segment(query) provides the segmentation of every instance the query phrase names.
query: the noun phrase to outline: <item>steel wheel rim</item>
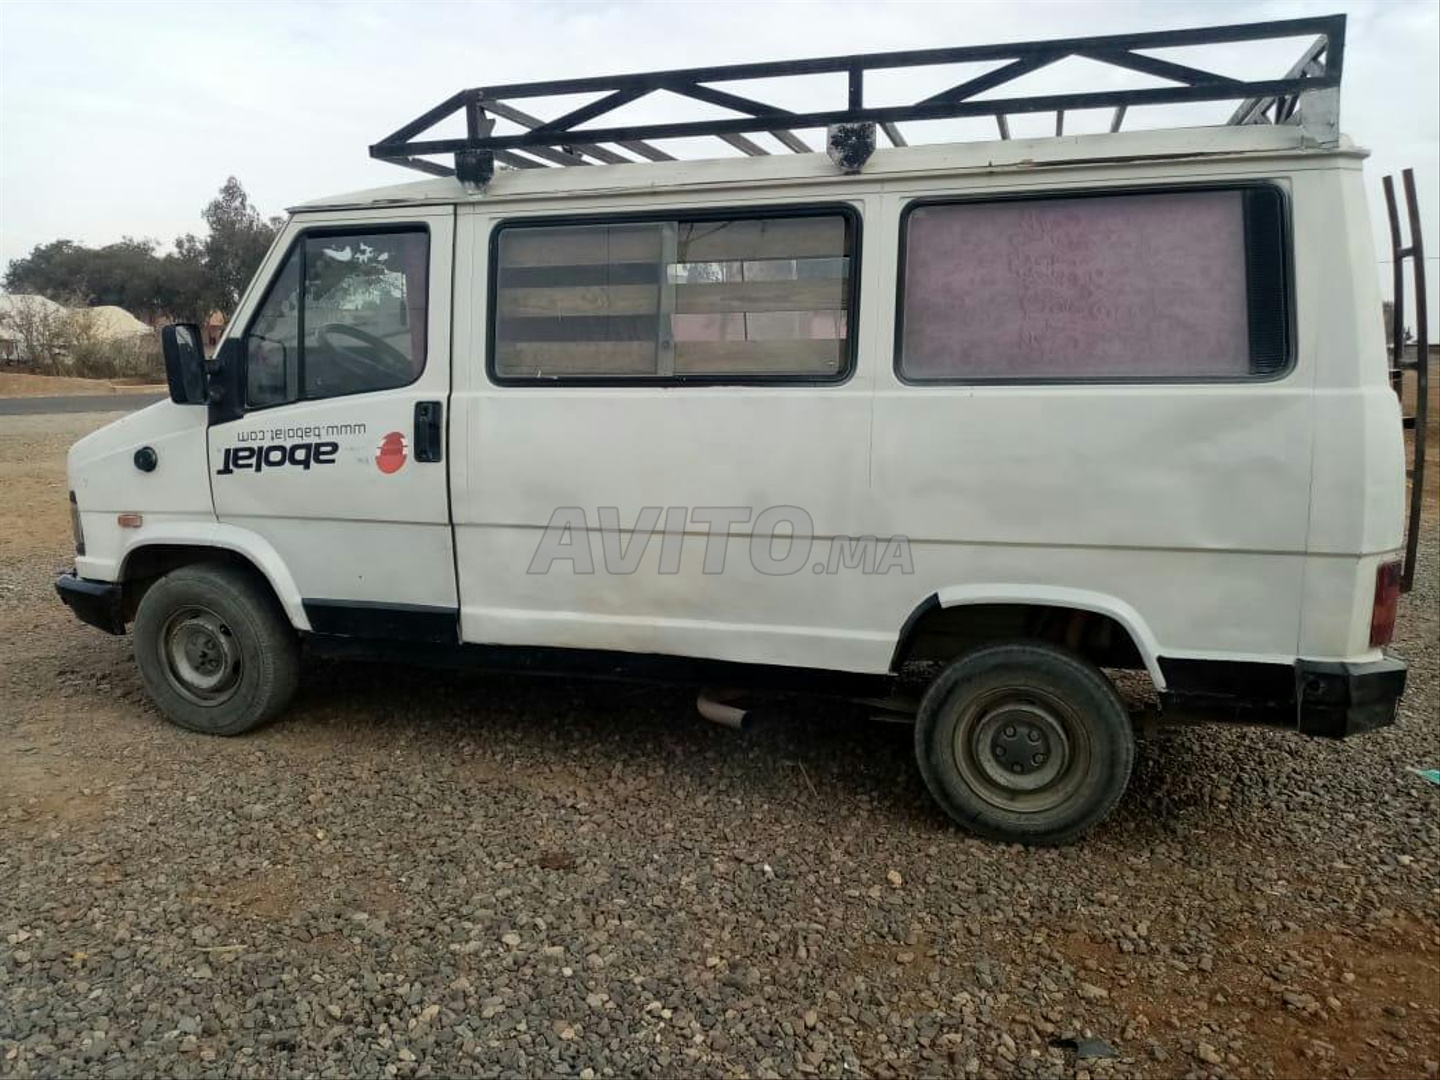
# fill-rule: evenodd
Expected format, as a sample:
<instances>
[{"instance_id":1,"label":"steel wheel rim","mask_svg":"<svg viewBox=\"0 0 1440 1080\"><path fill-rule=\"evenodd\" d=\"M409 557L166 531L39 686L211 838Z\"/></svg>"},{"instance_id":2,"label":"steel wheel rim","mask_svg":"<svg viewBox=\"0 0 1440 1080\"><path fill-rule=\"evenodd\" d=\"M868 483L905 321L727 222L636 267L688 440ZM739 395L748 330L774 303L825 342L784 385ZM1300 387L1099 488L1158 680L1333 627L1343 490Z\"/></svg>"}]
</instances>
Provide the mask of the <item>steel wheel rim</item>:
<instances>
[{"instance_id":1,"label":"steel wheel rim","mask_svg":"<svg viewBox=\"0 0 1440 1080\"><path fill-rule=\"evenodd\" d=\"M951 748L957 770L969 788L992 806L1015 813L1041 813L1062 805L1082 784L1091 759L1090 738L1075 708L1047 692L1032 687L1004 687L984 693L961 709L953 732Z\"/></svg>"},{"instance_id":2,"label":"steel wheel rim","mask_svg":"<svg viewBox=\"0 0 1440 1080\"><path fill-rule=\"evenodd\" d=\"M167 619L159 638L159 651L162 668L171 687L189 701L204 706L217 706L230 699L238 688L241 672L241 657L238 645L230 626L210 608L192 605L178 610Z\"/></svg>"}]
</instances>

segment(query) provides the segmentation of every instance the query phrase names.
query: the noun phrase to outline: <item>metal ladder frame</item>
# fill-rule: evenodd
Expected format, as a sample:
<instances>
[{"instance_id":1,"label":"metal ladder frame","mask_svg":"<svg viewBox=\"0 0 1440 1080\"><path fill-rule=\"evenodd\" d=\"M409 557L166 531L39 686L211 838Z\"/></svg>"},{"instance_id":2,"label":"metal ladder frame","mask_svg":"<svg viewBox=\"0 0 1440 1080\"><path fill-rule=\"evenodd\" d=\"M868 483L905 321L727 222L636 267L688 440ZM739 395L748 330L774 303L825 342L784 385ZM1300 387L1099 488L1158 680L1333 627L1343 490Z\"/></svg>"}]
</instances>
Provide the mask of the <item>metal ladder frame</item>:
<instances>
[{"instance_id":1,"label":"metal ladder frame","mask_svg":"<svg viewBox=\"0 0 1440 1080\"><path fill-rule=\"evenodd\" d=\"M1413 429L1413 463L1407 471L1410 486L1401 587L1402 592L1409 592L1413 586L1424 492L1424 475L1428 422L1428 321L1424 251L1413 169L1407 168L1402 171L1410 244L1402 244L1400 221L1393 177L1385 176L1383 181L1392 251L1393 282L1391 384L1403 404L1404 376L1406 371L1415 371L1417 398L1414 416L1404 418L1405 427ZM1415 295L1416 337L1416 356L1413 361L1406 357L1404 336L1405 288L1404 264L1407 259L1411 262L1411 280Z\"/></svg>"}]
</instances>

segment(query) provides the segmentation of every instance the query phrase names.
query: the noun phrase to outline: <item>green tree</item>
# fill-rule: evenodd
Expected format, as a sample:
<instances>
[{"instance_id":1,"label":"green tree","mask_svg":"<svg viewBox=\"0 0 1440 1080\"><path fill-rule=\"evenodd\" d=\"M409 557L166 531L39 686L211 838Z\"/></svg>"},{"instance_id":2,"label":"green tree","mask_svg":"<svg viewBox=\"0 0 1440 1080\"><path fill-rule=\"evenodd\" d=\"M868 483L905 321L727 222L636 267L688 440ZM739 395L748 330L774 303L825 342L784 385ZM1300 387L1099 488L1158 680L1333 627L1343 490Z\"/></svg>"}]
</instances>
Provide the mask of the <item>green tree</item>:
<instances>
[{"instance_id":1,"label":"green tree","mask_svg":"<svg viewBox=\"0 0 1440 1080\"><path fill-rule=\"evenodd\" d=\"M176 239L173 251L165 255L160 261L157 297L167 315L175 321L204 324L211 311L222 305L216 293L206 262L204 241L192 234L185 234Z\"/></svg>"},{"instance_id":2,"label":"green tree","mask_svg":"<svg viewBox=\"0 0 1440 1080\"><path fill-rule=\"evenodd\" d=\"M257 269L284 219L262 219L237 179L231 176L201 213L209 230L203 238L189 233L175 239L172 252L161 254L156 240L130 237L95 249L64 239L36 246L28 255L10 262L4 275L4 286L10 293L37 294L70 306L117 305L149 323L162 318L203 323L212 311L232 312L244 288Z\"/></svg>"},{"instance_id":3,"label":"green tree","mask_svg":"<svg viewBox=\"0 0 1440 1080\"><path fill-rule=\"evenodd\" d=\"M210 280L215 306L228 314L234 310L244 289L260 264L273 241L283 219L263 219L236 178L232 176L227 179L216 198L208 204L202 215L210 231L203 243L203 260Z\"/></svg>"},{"instance_id":4,"label":"green tree","mask_svg":"<svg viewBox=\"0 0 1440 1080\"><path fill-rule=\"evenodd\" d=\"M158 241L125 237L121 241L101 247L90 253L85 289L86 302L90 305L115 305L123 308L145 321L152 322L164 312L157 295L159 280L160 260L157 254Z\"/></svg>"},{"instance_id":5,"label":"green tree","mask_svg":"<svg viewBox=\"0 0 1440 1080\"><path fill-rule=\"evenodd\" d=\"M117 305L148 321L163 313L156 294L160 261L156 253L157 241L125 237L120 241L94 250L65 239L37 246L29 256L11 262L5 276L6 289L12 293L35 294L72 306Z\"/></svg>"},{"instance_id":6,"label":"green tree","mask_svg":"<svg viewBox=\"0 0 1440 1080\"><path fill-rule=\"evenodd\" d=\"M87 293L86 283L90 250L69 239L59 239L46 244L37 245L29 255L10 262L3 277L6 291L17 294L36 294L59 301Z\"/></svg>"}]
</instances>

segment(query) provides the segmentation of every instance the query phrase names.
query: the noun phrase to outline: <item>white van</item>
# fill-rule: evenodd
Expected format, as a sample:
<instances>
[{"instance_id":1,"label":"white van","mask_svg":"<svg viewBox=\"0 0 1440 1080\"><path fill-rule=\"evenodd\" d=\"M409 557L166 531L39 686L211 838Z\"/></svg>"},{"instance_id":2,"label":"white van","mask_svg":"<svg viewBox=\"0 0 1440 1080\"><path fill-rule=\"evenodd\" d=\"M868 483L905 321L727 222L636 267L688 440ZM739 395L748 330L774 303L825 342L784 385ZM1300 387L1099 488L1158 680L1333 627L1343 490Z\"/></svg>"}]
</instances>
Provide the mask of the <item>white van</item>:
<instances>
[{"instance_id":1,"label":"white van","mask_svg":"<svg viewBox=\"0 0 1440 1080\"><path fill-rule=\"evenodd\" d=\"M876 126L903 144L892 107L831 111L831 152L759 153L723 160L670 161L654 141L708 124L742 151L771 130L785 147L813 117L753 113L738 121L572 130L598 113L545 126L504 101L577 87L629 100L641 94L623 80L575 80L456 95L471 121L467 138L417 144L418 121L377 147L377 157L455 151L460 174L320 200L295 209L234 315L215 361L204 361L190 327L166 334L173 397L82 438L68 457L77 559L57 589L82 620L133 639L139 670L158 707L183 728L233 735L279 715L297 684L302 650L886 698L907 673L928 680L915 723L917 760L932 794L957 822L990 838L1059 843L1094 825L1123 794L1133 759L1133 725L1107 671L1144 672L1166 712L1340 736L1393 723L1406 666L1382 654L1394 624L1405 490L1400 409L1390 387L1360 151L1325 129L1292 122L873 149ZM696 87L756 75L753 66L648 77ZM851 72L884 56L808 62ZM493 117L524 117L520 134L495 135ZM1149 59L1112 43L1106 56Z\"/></svg>"}]
</instances>

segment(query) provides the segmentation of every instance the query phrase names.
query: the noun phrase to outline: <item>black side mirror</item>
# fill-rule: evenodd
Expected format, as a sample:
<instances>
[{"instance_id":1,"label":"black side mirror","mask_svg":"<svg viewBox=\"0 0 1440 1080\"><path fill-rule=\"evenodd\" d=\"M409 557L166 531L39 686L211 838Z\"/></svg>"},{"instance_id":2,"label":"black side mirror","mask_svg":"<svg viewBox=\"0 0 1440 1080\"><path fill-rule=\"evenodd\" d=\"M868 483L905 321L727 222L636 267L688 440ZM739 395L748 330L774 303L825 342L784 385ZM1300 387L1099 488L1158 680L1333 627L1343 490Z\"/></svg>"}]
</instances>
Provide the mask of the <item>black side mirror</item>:
<instances>
[{"instance_id":1,"label":"black side mirror","mask_svg":"<svg viewBox=\"0 0 1440 1080\"><path fill-rule=\"evenodd\" d=\"M231 337L221 343L218 353L206 367L207 381L207 399L209 406L209 421L212 425L235 420L244 415L246 376L245 348L242 340Z\"/></svg>"},{"instance_id":2,"label":"black side mirror","mask_svg":"<svg viewBox=\"0 0 1440 1080\"><path fill-rule=\"evenodd\" d=\"M207 401L204 353L200 328L194 324L172 324L162 328L161 341L167 380L171 400L178 404L203 404Z\"/></svg>"}]
</instances>

